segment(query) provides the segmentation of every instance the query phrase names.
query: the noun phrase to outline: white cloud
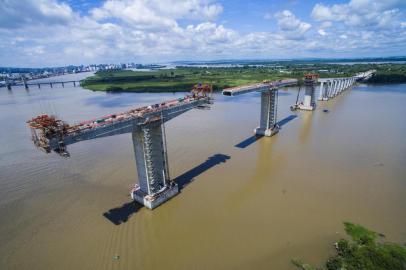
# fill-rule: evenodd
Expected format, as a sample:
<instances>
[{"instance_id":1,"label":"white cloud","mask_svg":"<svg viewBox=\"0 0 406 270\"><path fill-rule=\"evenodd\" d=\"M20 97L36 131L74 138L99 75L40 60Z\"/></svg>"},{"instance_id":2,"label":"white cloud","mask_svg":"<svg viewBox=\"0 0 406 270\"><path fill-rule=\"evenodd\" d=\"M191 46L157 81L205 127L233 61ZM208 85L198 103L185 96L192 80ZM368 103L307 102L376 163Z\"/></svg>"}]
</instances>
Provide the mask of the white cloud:
<instances>
[{"instance_id":1,"label":"white cloud","mask_svg":"<svg viewBox=\"0 0 406 270\"><path fill-rule=\"evenodd\" d=\"M323 39L323 43L320 43L325 51L333 51L339 54L350 54L354 56L404 55L406 51L406 47L401 44L406 44L406 27L402 28L402 23L401 19L404 13L405 2L400 0L351 0L346 3L330 5L319 3L314 6L310 16L318 23L319 29L324 29L328 27L328 35L323 35L319 32Z\"/></svg>"},{"instance_id":2,"label":"white cloud","mask_svg":"<svg viewBox=\"0 0 406 270\"><path fill-rule=\"evenodd\" d=\"M285 36L286 38L291 39L302 39L305 33L311 28L311 24L302 21L295 16L291 11L287 10L283 10L283 11L275 13L275 17L277 21L277 23L279 27L282 32L281 34Z\"/></svg>"},{"instance_id":3,"label":"white cloud","mask_svg":"<svg viewBox=\"0 0 406 270\"><path fill-rule=\"evenodd\" d=\"M369 0L373 8L364 3L366 0L354 0L346 4L330 6L319 4L314 7L312 15L315 20L314 27L288 10L284 10L275 14L268 13L269 24L277 25L276 31L268 31L243 33L220 24L215 18L220 16L219 21L224 21L222 4L209 0L108 0L86 13L79 14L68 5L56 0L0 0L0 57L2 65L19 66L35 66L137 61L158 62L182 59L188 59L300 57L312 56L360 55L381 53L387 55L404 54L406 41L406 22L398 18L402 9L391 0L386 0L385 4ZM346 12L343 7L352 9L363 7L370 11ZM372 17L379 11L379 19Z\"/></svg>"},{"instance_id":4,"label":"white cloud","mask_svg":"<svg viewBox=\"0 0 406 270\"><path fill-rule=\"evenodd\" d=\"M332 26L333 25L331 21L323 21L321 25L322 28L328 28Z\"/></svg>"},{"instance_id":5,"label":"white cloud","mask_svg":"<svg viewBox=\"0 0 406 270\"><path fill-rule=\"evenodd\" d=\"M54 0L2 0L0 3L0 28L8 29L26 26L30 26L52 24L66 24L72 19L73 15L72 9L66 3L59 3Z\"/></svg>"},{"instance_id":6,"label":"white cloud","mask_svg":"<svg viewBox=\"0 0 406 270\"><path fill-rule=\"evenodd\" d=\"M207 1L201 0L126 0L108 0L100 8L96 8L91 11L93 18L97 20L108 19L112 18L121 20L137 28L146 29L176 28L178 25L176 20L181 19L188 19L209 20L215 18L224 10L220 4L211 4Z\"/></svg>"},{"instance_id":7,"label":"white cloud","mask_svg":"<svg viewBox=\"0 0 406 270\"><path fill-rule=\"evenodd\" d=\"M393 23L400 14L400 10L395 6L400 4L402 1L392 0L352 0L345 4L335 4L330 6L319 3L314 6L311 15L316 21L329 21L342 22L346 25L352 27L386 28L393 27Z\"/></svg>"},{"instance_id":8,"label":"white cloud","mask_svg":"<svg viewBox=\"0 0 406 270\"><path fill-rule=\"evenodd\" d=\"M311 26L309 23L303 22L297 18L296 17L292 12L288 10L284 10L284 11L276 13L275 16L276 19L280 28L285 31L290 31L299 30L299 32L304 32L308 30Z\"/></svg>"}]
</instances>

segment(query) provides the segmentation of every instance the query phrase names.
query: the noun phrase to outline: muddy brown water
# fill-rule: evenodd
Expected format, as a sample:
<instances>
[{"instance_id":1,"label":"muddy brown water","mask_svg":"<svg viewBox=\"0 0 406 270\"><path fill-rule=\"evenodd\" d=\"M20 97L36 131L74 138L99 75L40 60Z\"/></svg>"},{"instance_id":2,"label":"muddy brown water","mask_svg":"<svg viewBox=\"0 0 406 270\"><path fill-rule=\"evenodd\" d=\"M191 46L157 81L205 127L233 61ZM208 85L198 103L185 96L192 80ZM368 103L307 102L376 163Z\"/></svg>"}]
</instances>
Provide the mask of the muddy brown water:
<instances>
[{"instance_id":1,"label":"muddy brown water","mask_svg":"<svg viewBox=\"0 0 406 270\"><path fill-rule=\"evenodd\" d=\"M171 177L185 184L179 195L153 211L130 204L129 189L137 179L130 134L78 143L68 147L72 157L68 159L38 151L31 143L25 121L40 112L54 113L71 123L177 97L184 94L110 94L87 91L74 86L32 88L27 92L18 86L10 92L0 87L0 269L230 269L294 269L290 262L291 258L299 258L319 266L330 255L334 254L332 243L344 235L342 221L353 221L385 234L388 241L406 242L406 121L406 84L373 86L359 85L330 101L322 103L315 112L289 112L289 106L295 102L297 88L280 91L278 117L282 125L280 133L271 138L253 139L252 132L259 120L260 97L256 93L234 98L217 96L211 110L193 110L169 122L166 126ZM63 77L69 79L87 75L81 74Z\"/></svg>"}]
</instances>

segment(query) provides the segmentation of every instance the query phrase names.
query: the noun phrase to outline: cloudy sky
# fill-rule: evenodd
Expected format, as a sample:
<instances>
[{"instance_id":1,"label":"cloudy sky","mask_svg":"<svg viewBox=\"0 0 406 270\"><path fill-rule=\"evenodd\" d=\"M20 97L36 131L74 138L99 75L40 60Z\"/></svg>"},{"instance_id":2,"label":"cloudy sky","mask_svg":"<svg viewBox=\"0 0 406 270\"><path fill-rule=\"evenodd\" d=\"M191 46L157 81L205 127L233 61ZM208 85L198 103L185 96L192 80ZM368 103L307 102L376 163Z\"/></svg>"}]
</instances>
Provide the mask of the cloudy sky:
<instances>
[{"instance_id":1,"label":"cloudy sky","mask_svg":"<svg viewBox=\"0 0 406 270\"><path fill-rule=\"evenodd\" d=\"M133 62L163 62L175 60L255 59L293 58L308 57L352 57L395 56L406 55L406 0L352 0L348 1L322 0L171 0L108 0L104 1L64 0L0 0L0 66L15 66L36 67L75 64Z\"/></svg>"}]
</instances>

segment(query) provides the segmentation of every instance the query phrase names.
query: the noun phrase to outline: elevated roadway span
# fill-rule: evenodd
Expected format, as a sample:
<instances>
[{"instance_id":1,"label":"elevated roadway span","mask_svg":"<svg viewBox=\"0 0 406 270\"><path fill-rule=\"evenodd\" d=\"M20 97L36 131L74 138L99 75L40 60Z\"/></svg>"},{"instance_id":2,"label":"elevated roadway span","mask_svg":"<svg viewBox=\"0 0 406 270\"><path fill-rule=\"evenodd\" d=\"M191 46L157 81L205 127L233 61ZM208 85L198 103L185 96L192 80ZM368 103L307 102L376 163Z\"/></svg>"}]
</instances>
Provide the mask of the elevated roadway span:
<instances>
[{"instance_id":1,"label":"elevated roadway span","mask_svg":"<svg viewBox=\"0 0 406 270\"><path fill-rule=\"evenodd\" d=\"M253 92L260 92L272 90L275 90L283 87L296 85L298 81L297 79L283 79L285 80L273 81L264 81L261 83L259 83L234 87L223 89L222 94L226 96L235 96L243 94L245 94Z\"/></svg>"},{"instance_id":2,"label":"elevated roadway span","mask_svg":"<svg viewBox=\"0 0 406 270\"><path fill-rule=\"evenodd\" d=\"M260 121L260 125L254 131L256 135L263 136L271 136L277 133L280 129L277 123L277 105L278 89L283 87L296 85L299 81L296 79L283 79L285 80L271 81L264 81L261 83L254 84L235 87L227 88L222 91L222 94L226 96L236 96L253 92L261 92L261 100Z\"/></svg>"}]
</instances>

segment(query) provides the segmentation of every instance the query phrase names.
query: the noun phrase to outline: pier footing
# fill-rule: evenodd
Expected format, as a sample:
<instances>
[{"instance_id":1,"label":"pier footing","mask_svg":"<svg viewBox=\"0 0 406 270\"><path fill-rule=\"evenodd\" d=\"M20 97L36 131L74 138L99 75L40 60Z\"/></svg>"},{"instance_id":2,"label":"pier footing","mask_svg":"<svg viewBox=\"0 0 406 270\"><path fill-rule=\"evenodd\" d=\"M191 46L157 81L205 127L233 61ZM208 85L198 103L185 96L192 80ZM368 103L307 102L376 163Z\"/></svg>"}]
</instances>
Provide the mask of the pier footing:
<instances>
[{"instance_id":1,"label":"pier footing","mask_svg":"<svg viewBox=\"0 0 406 270\"><path fill-rule=\"evenodd\" d=\"M315 108L312 106L307 106L303 104L299 104L298 107L298 109L302 110L313 111Z\"/></svg>"},{"instance_id":2,"label":"pier footing","mask_svg":"<svg viewBox=\"0 0 406 270\"><path fill-rule=\"evenodd\" d=\"M269 137L274 135L278 133L280 129L279 126L275 125L274 127L268 129L264 128L258 127L254 130L255 134L256 135L261 136L265 136Z\"/></svg>"},{"instance_id":3,"label":"pier footing","mask_svg":"<svg viewBox=\"0 0 406 270\"><path fill-rule=\"evenodd\" d=\"M159 192L158 192L153 195L149 195L141 190L140 188L133 190L130 195L131 195L132 199L150 209L153 209L157 207L170 199L175 196L179 193L179 189L178 184L174 183L165 187Z\"/></svg>"}]
</instances>

